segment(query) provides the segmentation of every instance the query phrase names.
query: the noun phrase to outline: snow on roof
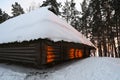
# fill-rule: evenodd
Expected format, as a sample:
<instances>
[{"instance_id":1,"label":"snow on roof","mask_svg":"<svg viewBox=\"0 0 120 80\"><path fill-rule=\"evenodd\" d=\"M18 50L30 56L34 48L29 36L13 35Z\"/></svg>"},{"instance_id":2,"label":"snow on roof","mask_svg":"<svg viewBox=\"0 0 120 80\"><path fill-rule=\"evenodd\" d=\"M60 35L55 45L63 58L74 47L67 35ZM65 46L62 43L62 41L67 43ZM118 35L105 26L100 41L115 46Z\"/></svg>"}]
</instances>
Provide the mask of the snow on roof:
<instances>
[{"instance_id":1,"label":"snow on roof","mask_svg":"<svg viewBox=\"0 0 120 80\"><path fill-rule=\"evenodd\" d=\"M43 38L41 39L47 38L56 42L57 41L62 41L60 40L71 42L86 44L90 46L93 46L94 48L94 45L80 33L71 26L57 16L53 13L46 8L48 7L44 7L39 9L38 9L34 11L29 12L31 13L24 14L8 20L1 24L0 25L0 34L1 38L0 39L0 43L6 43L11 42L18 41L22 42L21 41L38 39L39 38Z\"/></svg>"},{"instance_id":2,"label":"snow on roof","mask_svg":"<svg viewBox=\"0 0 120 80\"><path fill-rule=\"evenodd\" d=\"M52 68L39 70L38 69L34 69L26 67L27 68L13 65L10 65L0 64L0 80L120 80L120 59L118 58L106 58L90 57L92 58L87 58L82 60L70 62L66 62L68 63L58 65Z\"/></svg>"}]
</instances>

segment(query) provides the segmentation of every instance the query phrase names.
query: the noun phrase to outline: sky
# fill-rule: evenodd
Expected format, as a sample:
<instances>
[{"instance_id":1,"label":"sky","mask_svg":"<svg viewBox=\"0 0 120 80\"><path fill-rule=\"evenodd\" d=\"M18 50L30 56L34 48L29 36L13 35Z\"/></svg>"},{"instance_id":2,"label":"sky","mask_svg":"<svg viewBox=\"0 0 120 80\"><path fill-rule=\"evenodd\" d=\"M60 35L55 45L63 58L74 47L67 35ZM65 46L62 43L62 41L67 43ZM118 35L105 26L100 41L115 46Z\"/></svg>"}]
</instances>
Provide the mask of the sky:
<instances>
[{"instance_id":1,"label":"sky","mask_svg":"<svg viewBox=\"0 0 120 80\"><path fill-rule=\"evenodd\" d=\"M18 2L24 10L26 12L27 12L27 8L28 9L30 5L35 5L33 4L37 5L42 4L43 1L46 1L44 0L0 0L0 8L3 8L1 9L10 15L11 15L11 9L12 7L10 6L16 2ZM84 0L75 0L76 6L79 11L81 10L80 5L80 3ZM64 3L66 0L58 0L56 1ZM71 0L67 0L69 1Z\"/></svg>"}]
</instances>

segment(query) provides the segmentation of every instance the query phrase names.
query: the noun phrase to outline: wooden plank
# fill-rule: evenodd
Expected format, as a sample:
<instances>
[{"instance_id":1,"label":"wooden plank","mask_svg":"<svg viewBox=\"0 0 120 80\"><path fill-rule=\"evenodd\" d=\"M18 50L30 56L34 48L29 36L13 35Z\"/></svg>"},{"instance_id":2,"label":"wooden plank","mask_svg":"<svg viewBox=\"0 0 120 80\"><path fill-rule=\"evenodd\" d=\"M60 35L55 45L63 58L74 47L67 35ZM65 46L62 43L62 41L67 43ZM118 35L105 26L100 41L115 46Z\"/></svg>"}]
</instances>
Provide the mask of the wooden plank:
<instances>
[{"instance_id":1,"label":"wooden plank","mask_svg":"<svg viewBox=\"0 0 120 80\"><path fill-rule=\"evenodd\" d=\"M0 55L0 58L6 58L6 60L9 59L17 59L22 61L23 60L35 61L37 59L34 57L27 57L15 56L8 56Z\"/></svg>"},{"instance_id":2,"label":"wooden plank","mask_svg":"<svg viewBox=\"0 0 120 80\"><path fill-rule=\"evenodd\" d=\"M31 56L36 57L34 56L38 56L34 53L31 54L31 53L22 54L18 52L16 53L0 53L0 55L9 56L26 56L24 57L29 56L30 57Z\"/></svg>"}]
</instances>

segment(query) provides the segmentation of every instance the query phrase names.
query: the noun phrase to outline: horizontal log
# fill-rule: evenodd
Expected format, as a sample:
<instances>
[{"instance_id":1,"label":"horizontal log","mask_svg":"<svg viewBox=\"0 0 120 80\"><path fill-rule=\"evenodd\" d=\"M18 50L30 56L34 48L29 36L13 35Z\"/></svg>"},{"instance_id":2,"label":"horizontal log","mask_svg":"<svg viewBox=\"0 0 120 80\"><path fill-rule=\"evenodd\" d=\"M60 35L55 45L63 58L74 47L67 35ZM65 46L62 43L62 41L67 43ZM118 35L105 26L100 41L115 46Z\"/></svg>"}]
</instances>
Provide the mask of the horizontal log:
<instances>
[{"instance_id":1,"label":"horizontal log","mask_svg":"<svg viewBox=\"0 0 120 80\"><path fill-rule=\"evenodd\" d=\"M0 49L0 53L5 53L3 52L8 53L18 53L16 52L21 53L35 53L37 51L30 49L32 50L16 50L12 49L14 50L8 49L9 50L5 49L2 49L4 50Z\"/></svg>"},{"instance_id":2,"label":"horizontal log","mask_svg":"<svg viewBox=\"0 0 120 80\"><path fill-rule=\"evenodd\" d=\"M0 55L9 56L23 56L27 57L26 56L30 57L30 56L34 57L38 54L32 53L33 54L29 53L23 54L24 53L20 54L22 53L0 53Z\"/></svg>"},{"instance_id":3,"label":"horizontal log","mask_svg":"<svg viewBox=\"0 0 120 80\"><path fill-rule=\"evenodd\" d=\"M1 51L1 49L4 50L5 49L10 50L8 49L13 50L11 49L15 50L18 49L16 50L21 50L28 49L26 50L31 49L35 49L37 47L10 47L8 48L0 48Z\"/></svg>"},{"instance_id":4,"label":"horizontal log","mask_svg":"<svg viewBox=\"0 0 120 80\"><path fill-rule=\"evenodd\" d=\"M0 60L2 58L6 58L6 60L13 59L17 59L22 61L23 60L35 61L37 59L34 57L27 57L15 56L8 56L0 55Z\"/></svg>"},{"instance_id":5,"label":"horizontal log","mask_svg":"<svg viewBox=\"0 0 120 80\"><path fill-rule=\"evenodd\" d=\"M26 60L17 59L11 58L1 57L0 60L10 61L17 62L29 63L33 63L36 64L36 61Z\"/></svg>"}]
</instances>

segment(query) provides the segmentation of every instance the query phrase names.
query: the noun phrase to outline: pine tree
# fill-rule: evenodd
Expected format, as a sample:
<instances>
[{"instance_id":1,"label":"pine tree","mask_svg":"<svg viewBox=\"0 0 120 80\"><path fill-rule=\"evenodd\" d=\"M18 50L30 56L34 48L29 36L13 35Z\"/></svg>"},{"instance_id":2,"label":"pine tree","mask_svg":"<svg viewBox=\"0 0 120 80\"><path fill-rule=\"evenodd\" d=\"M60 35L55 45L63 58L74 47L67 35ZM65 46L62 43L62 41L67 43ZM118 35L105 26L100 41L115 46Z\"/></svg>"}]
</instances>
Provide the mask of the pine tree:
<instances>
[{"instance_id":1,"label":"pine tree","mask_svg":"<svg viewBox=\"0 0 120 80\"><path fill-rule=\"evenodd\" d=\"M7 14L8 13L3 12L0 8L0 23L4 22L5 21L11 17Z\"/></svg>"},{"instance_id":2,"label":"pine tree","mask_svg":"<svg viewBox=\"0 0 120 80\"><path fill-rule=\"evenodd\" d=\"M113 20L115 24L116 33L117 43L119 47L120 45L120 1L118 0L113 0L112 3L113 1L112 5L114 10L114 20ZM120 57L120 51L118 49L118 57Z\"/></svg>"},{"instance_id":3,"label":"pine tree","mask_svg":"<svg viewBox=\"0 0 120 80\"><path fill-rule=\"evenodd\" d=\"M11 17L5 12L3 12L3 20L5 21L9 19Z\"/></svg>"},{"instance_id":4,"label":"pine tree","mask_svg":"<svg viewBox=\"0 0 120 80\"><path fill-rule=\"evenodd\" d=\"M56 15L60 15L59 6L60 8L60 3L56 3L58 2L55 0L47 0L42 2L44 3L39 7L50 6L49 10L56 14Z\"/></svg>"},{"instance_id":5,"label":"pine tree","mask_svg":"<svg viewBox=\"0 0 120 80\"><path fill-rule=\"evenodd\" d=\"M2 23L3 22L2 17L3 13L2 15L2 10L0 8L0 23Z\"/></svg>"},{"instance_id":6,"label":"pine tree","mask_svg":"<svg viewBox=\"0 0 120 80\"><path fill-rule=\"evenodd\" d=\"M89 18L90 13L88 5L86 0L84 0L81 5L82 10L81 14L82 12L81 22L81 26L82 34L83 34L88 38L89 37L90 39L90 36L87 35L91 35L90 31L91 33L91 28L89 26L90 20L90 16Z\"/></svg>"},{"instance_id":7,"label":"pine tree","mask_svg":"<svg viewBox=\"0 0 120 80\"><path fill-rule=\"evenodd\" d=\"M61 16L70 24L75 28L78 30L79 30L79 21L80 17L79 16L79 12L76 8L75 5L76 5L74 1L74 0L69 1L67 0L66 1L63 7L62 8Z\"/></svg>"},{"instance_id":8,"label":"pine tree","mask_svg":"<svg viewBox=\"0 0 120 80\"><path fill-rule=\"evenodd\" d=\"M92 40L95 40L97 43L98 50L99 56L109 56L116 57L120 56L120 53L119 55L116 48L116 44L115 42L117 41L117 42L119 46L120 36L119 38L120 34L120 4L118 0L90 0L90 5L89 3L88 8L86 8L86 4L85 1L87 0L84 0L82 7L83 12L82 21L83 28L87 29L83 32L87 33L86 32L89 26L92 30L91 29L92 36ZM115 38L117 38L117 40L115 41Z\"/></svg>"},{"instance_id":9,"label":"pine tree","mask_svg":"<svg viewBox=\"0 0 120 80\"><path fill-rule=\"evenodd\" d=\"M23 8L19 5L21 4L18 4L16 1L15 4L12 4L12 11L13 17L17 16L21 14L24 14Z\"/></svg>"}]
</instances>

